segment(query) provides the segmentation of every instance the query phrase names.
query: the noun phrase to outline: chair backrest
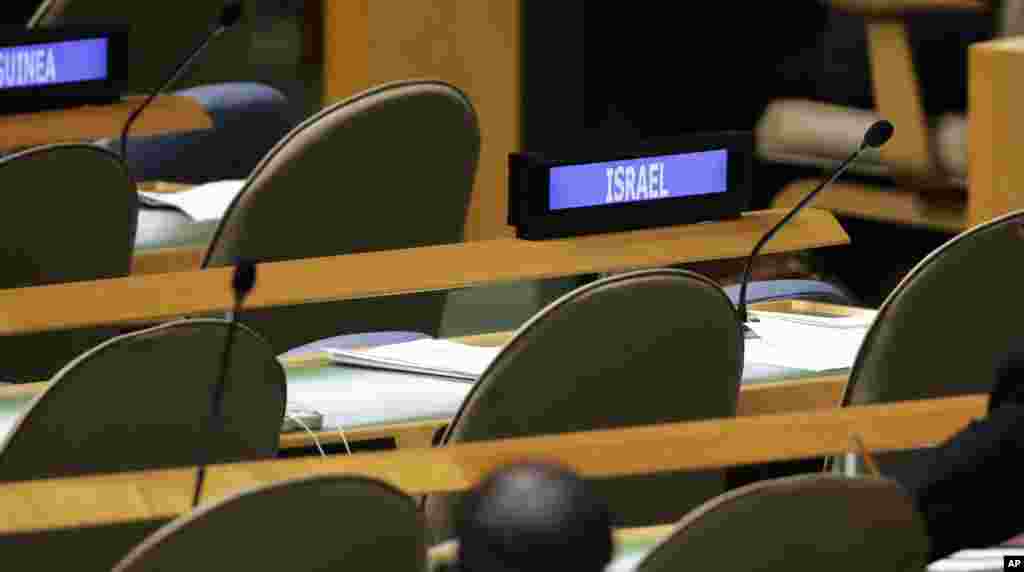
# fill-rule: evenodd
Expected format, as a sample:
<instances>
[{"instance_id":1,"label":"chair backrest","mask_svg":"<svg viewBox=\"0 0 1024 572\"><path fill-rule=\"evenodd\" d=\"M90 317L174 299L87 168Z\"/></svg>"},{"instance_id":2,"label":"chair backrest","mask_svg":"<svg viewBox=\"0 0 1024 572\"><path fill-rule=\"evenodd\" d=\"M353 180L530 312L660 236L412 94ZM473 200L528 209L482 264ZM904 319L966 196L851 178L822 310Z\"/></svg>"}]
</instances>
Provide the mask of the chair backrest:
<instances>
[{"instance_id":1,"label":"chair backrest","mask_svg":"<svg viewBox=\"0 0 1024 572\"><path fill-rule=\"evenodd\" d=\"M0 452L0 481L7 481L193 465L204 460L224 462L270 458L277 453L286 399L285 372L266 342L244 326L237 325L223 400L223 423L218 428L210 423L213 397L230 323L222 320L181 320L113 338L75 359L56 375L48 388L35 399L7 437Z\"/></svg>"},{"instance_id":2,"label":"chair backrest","mask_svg":"<svg viewBox=\"0 0 1024 572\"><path fill-rule=\"evenodd\" d=\"M638 564L638 572L675 572L681 570L704 570L782 572L814 572L827 569L842 572L861 572L865 570L884 570L888 572L924 572L927 563L928 541L923 520L917 512L909 495L894 481L874 478L853 479L826 475L810 475L763 481L734 490L713 499L684 517L672 535L661 543Z\"/></svg>"},{"instance_id":3,"label":"chair backrest","mask_svg":"<svg viewBox=\"0 0 1024 572\"><path fill-rule=\"evenodd\" d=\"M196 510L168 524L139 545L114 568L114 572L137 572L157 570L257 570L299 572L327 570L378 570L392 572L422 572L426 566L426 548L422 526L412 498L379 481L354 476L323 476L283 482L245 492Z\"/></svg>"},{"instance_id":4,"label":"chair backrest","mask_svg":"<svg viewBox=\"0 0 1024 572\"><path fill-rule=\"evenodd\" d=\"M975 227L953 238L919 262L885 300L863 342L850 374L842 405L853 405L933 398L990 392L994 382L995 367L1015 339L1020 337L1020 324L1024 314L1016 301L1019 286L1024 280L1024 268L1014 262L1024 247L1024 211L1017 211Z\"/></svg>"},{"instance_id":5,"label":"chair backrest","mask_svg":"<svg viewBox=\"0 0 1024 572\"><path fill-rule=\"evenodd\" d=\"M743 334L732 305L720 287L705 277L683 270L661 269L615 275L583 286L553 302L522 327L476 383L446 432L444 442L448 444L538 435L734 416L743 363ZM700 503L724 491L722 471L674 473L594 481L595 493L606 499L620 527L673 521ZM438 541L450 538L459 495L432 495L426 501L427 517Z\"/></svg>"},{"instance_id":6,"label":"chair backrest","mask_svg":"<svg viewBox=\"0 0 1024 572\"><path fill-rule=\"evenodd\" d=\"M29 28L49 29L73 26L121 26L127 28L127 49L123 51L122 70L118 73L125 81L124 89L140 93L150 92L164 82L167 76L211 31L225 2L213 0L177 0L170 2L140 2L133 0L44 0L28 24ZM230 32L219 37L203 54L179 85L193 85L213 81L251 79L244 77L221 77L227 70L238 70L240 65L245 65L249 39L245 29L251 27L252 16L247 14Z\"/></svg>"},{"instance_id":7,"label":"chair backrest","mask_svg":"<svg viewBox=\"0 0 1024 572\"><path fill-rule=\"evenodd\" d=\"M117 155L96 146L75 144L43 146L0 158L0 187L4 195L3 221L0 225L0 250L3 254L0 288L13 288L126 276L130 271L138 208L134 183ZM0 343L4 358L0 364L0 381L31 381L48 378L75 356L103 340L116 335L116 331L108 328L90 328L67 332L50 332L3 338Z\"/></svg>"},{"instance_id":8,"label":"chair backrest","mask_svg":"<svg viewBox=\"0 0 1024 572\"><path fill-rule=\"evenodd\" d=\"M260 162L224 216L203 260L206 267L230 265L240 258L262 262L366 252L459 242L462 238L480 147L480 132L475 112L467 97L450 85L437 81L419 80L390 83L361 93L328 108L296 127ZM276 349L283 352L303 343L334 335L371 330L410 330L434 334L439 327L445 299L443 292L423 295L247 312L244 320L266 335Z\"/></svg>"},{"instance_id":9,"label":"chair backrest","mask_svg":"<svg viewBox=\"0 0 1024 572\"><path fill-rule=\"evenodd\" d=\"M124 276L130 271L138 207L134 183L117 155L97 146L72 144L47 146L30 149L0 159L0 184L5 198L4 219L0 227L0 243L4 253L3 269L0 273L0 288L13 288Z\"/></svg>"}]
</instances>

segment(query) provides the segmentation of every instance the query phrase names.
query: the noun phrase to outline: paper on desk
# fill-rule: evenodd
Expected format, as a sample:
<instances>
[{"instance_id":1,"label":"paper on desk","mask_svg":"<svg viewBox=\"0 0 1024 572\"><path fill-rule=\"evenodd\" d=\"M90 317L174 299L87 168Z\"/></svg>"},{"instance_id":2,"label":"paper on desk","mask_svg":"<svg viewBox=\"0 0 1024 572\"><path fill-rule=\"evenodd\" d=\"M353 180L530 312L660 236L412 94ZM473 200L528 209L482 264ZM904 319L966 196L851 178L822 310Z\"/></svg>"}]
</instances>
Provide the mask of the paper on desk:
<instances>
[{"instance_id":1,"label":"paper on desk","mask_svg":"<svg viewBox=\"0 0 1024 572\"><path fill-rule=\"evenodd\" d=\"M422 339L414 341L355 350L345 349L328 349L327 352L333 362L346 365L385 369L426 374L475 381L486 369L501 350L501 347L482 347L435 339Z\"/></svg>"},{"instance_id":2,"label":"paper on desk","mask_svg":"<svg viewBox=\"0 0 1024 572\"><path fill-rule=\"evenodd\" d=\"M423 376L397 376L392 374L375 379L359 380L338 389L323 388L321 384L315 383L289 386L288 404L319 412L323 417L323 428L328 429L405 422L426 419L449 418L455 415L473 385L469 384Z\"/></svg>"},{"instance_id":3,"label":"paper on desk","mask_svg":"<svg viewBox=\"0 0 1024 572\"><path fill-rule=\"evenodd\" d=\"M812 325L768 316L760 316L757 321L748 322L748 326L757 334L758 338L747 340L745 347L745 361L815 371L851 368L868 329L866 326L856 327L832 327Z\"/></svg>"},{"instance_id":4,"label":"paper on desk","mask_svg":"<svg viewBox=\"0 0 1024 572\"><path fill-rule=\"evenodd\" d=\"M195 222L202 222L213 221L221 219L233 200L243 188L246 181L242 180L224 180L197 186L185 191L166 193L139 192L149 203L176 208L183 212Z\"/></svg>"},{"instance_id":5,"label":"paper on desk","mask_svg":"<svg viewBox=\"0 0 1024 572\"><path fill-rule=\"evenodd\" d=\"M759 319L769 318L807 325L834 328L864 328L870 326L878 312L865 310L857 314L848 316L821 316L793 313L779 312L749 311L750 315Z\"/></svg>"}]
</instances>

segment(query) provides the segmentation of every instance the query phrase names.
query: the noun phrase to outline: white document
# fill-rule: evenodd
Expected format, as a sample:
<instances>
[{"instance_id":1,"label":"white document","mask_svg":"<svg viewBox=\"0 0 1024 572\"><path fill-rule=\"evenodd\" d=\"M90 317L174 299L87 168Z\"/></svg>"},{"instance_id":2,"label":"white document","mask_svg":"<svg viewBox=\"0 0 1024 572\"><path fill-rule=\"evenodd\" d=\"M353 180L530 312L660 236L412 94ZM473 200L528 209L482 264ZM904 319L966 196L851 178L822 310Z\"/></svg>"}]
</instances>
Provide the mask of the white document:
<instances>
[{"instance_id":1,"label":"white document","mask_svg":"<svg viewBox=\"0 0 1024 572\"><path fill-rule=\"evenodd\" d=\"M822 371L851 368L868 330L867 326L847 326L839 327L812 325L784 318L762 315L757 320L746 325L757 334L758 338L745 340L745 361L813 371Z\"/></svg>"},{"instance_id":2,"label":"white document","mask_svg":"<svg viewBox=\"0 0 1024 572\"><path fill-rule=\"evenodd\" d=\"M247 182L243 180L224 180L197 186L185 191L165 193L139 192L148 202L176 208L186 214L195 222L203 222L220 220L223 216L232 202Z\"/></svg>"},{"instance_id":3,"label":"white document","mask_svg":"<svg viewBox=\"0 0 1024 572\"><path fill-rule=\"evenodd\" d=\"M502 349L501 347L479 347L443 340L423 339L414 341L355 350L328 349L327 352L333 362L345 365L385 369L456 378L474 382L486 369Z\"/></svg>"},{"instance_id":4,"label":"white document","mask_svg":"<svg viewBox=\"0 0 1024 572\"><path fill-rule=\"evenodd\" d=\"M384 376L348 383L338 387L323 387L330 384L312 383L290 385L288 389L289 408L299 407L318 412L323 415L323 429L348 428L381 424L408 422L425 419L440 419L453 417L472 388L471 384L429 377L393 376L391 380Z\"/></svg>"}]
</instances>

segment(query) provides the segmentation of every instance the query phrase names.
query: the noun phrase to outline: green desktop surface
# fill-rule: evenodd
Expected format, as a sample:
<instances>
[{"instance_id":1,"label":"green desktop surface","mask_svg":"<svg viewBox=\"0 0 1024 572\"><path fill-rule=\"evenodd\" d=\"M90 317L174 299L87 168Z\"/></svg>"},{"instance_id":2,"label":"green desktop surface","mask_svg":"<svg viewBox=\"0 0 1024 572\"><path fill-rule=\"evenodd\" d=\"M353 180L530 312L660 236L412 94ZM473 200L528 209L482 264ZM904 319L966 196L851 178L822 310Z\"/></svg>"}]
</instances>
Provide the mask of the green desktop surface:
<instances>
[{"instance_id":1,"label":"green desktop surface","mask_svg":"<svg viewBox=\"0 0 1024 572\"><path fill-rule=\"evenodd\" d=\"M286 366L289 406L318 411L324 415L324 429L349 428L432 419L445 419L453 416L472 387L472 383L448 378L313 362L315 363ZM817 376L845 371L820 372L749 363L745 367L743 385L767 383ZM13 426L19 415L25 411L33 397L21 394L13 397L0 398L0 435L5 435Z\"/></svg>"}]
</instances>

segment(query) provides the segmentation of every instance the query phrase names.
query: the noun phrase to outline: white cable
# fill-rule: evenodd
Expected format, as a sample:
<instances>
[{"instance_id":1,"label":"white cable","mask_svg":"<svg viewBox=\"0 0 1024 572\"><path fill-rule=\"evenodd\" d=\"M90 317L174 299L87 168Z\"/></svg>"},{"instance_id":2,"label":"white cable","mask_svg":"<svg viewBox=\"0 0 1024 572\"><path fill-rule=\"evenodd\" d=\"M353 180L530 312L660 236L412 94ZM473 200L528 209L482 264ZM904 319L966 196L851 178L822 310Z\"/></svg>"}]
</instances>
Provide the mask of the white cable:
<instances>
[{"instance_id":1,"label":"white cable","mask_svg":"<svg viewBox=\"0 0 1024 572\"><path fill-rule=\"evenodd\" d=\"M351 450L343 428L339 425L337 430L340 435L346 451L347 455L353 455Z\"/></svg>"},{"instance_id":2,"label":"white cable","mask_svg":"<svg viewBox=\"0 0 1024 572\"><path fill-rule=\"evenodd\" d=\"M342 440L347 455L351 455L353 454L343 428L340 424L337 430ZM306 424L299 422L302 427L310 434L323 456L323 450L320 446L320 444L314 433L310 430ZM315 411L316 410L300 402L292 402L289 404L304 408L311 411ZM288 416L294 420L293 414L288 413Z\"/></svg>"},{"instance_id":3,"label":"white cable","mask_svg":"<svg viewBox=\"0 0 1024 572\"><path fill-rule=\"evenodd\" d=\"M305 430L308 435L312 438L314 443L322 458L326 458L326 454L319 441L315 433L311 430L309 426L297 416L291 413L286 413L289 418ZM347 442L346 447L347 449Z\"/></svg>"}]
</instances>

